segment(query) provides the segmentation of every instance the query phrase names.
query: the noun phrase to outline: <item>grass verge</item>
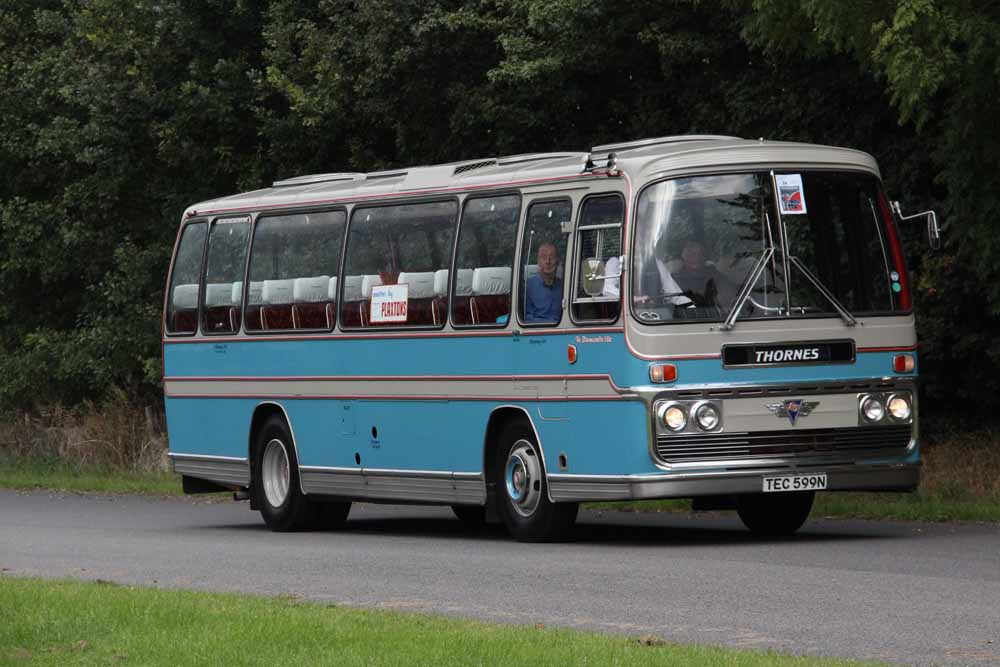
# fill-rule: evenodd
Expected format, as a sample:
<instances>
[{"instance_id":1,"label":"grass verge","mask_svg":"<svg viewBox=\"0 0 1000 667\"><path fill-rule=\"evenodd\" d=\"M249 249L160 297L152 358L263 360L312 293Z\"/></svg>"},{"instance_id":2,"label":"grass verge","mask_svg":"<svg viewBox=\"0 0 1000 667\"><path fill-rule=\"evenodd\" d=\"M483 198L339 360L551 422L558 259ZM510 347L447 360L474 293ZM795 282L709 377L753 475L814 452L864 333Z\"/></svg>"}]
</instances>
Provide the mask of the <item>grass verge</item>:
<instances>
[{"instance_id":1,"label":"grass verge","mask_svg":"<svg viewBox=\"0 0 1000 667\"><path fill-rule=\"evenodd\" d=\"M125 587L111 584L0 577L0 665L129 664L181 666L211 664L446 665L573 665L796 666L823 666L870 665L875 663L795 657L773 653L670 644L654 638L628 638L539 627L505 626L422 615L350 609L286 599Z\"/></svg>"},{"instance_id":2,"label":"grass verge","mask_svg":"<svg viewBox=\"0 0 1000 667\"><path fill-rule=\"evenodd\" d=\"M134 471L114 469L91 465L73 465L56 461L42 461L38 460L14 461L0 459L0 487L18 489L43 489L113 493L127 493L157 495L178 495L182 493L180 477L172 473L164 472Z\"/></svg>"}]
</instances>

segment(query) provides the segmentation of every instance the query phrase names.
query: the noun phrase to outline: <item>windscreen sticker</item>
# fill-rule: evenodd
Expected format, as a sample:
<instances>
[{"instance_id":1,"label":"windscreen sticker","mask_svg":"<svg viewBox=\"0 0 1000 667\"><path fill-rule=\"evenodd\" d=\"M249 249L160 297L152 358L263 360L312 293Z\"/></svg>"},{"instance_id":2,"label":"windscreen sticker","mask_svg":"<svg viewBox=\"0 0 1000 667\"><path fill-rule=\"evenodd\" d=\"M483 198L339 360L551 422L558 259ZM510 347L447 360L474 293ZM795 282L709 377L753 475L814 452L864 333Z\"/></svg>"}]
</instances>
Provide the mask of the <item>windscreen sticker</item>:
<instances>
[{"instance_id":1,"label":"windscreen sticker","mask_svg":"<svg viewBox=\"0 0 1000 667\"><path fill-rule=\"evenodd\" d=\"M371 301L370 322L374 323L407 322L408 288L407 284L390 285L376 286L372 288Z\"/></svg>"},{"instance_id":2,"label":"windscreen sticker","mask_svg":"<svg viewBox=\"0 0 1000 667\"><path fill-rule=\"evenodd\" d=\"M776 182L779 194L780 210L781 214L806 214L807 211L802 178L800 174L788 174L784 175L776 175Z\"/></svg>"}]
</instances>

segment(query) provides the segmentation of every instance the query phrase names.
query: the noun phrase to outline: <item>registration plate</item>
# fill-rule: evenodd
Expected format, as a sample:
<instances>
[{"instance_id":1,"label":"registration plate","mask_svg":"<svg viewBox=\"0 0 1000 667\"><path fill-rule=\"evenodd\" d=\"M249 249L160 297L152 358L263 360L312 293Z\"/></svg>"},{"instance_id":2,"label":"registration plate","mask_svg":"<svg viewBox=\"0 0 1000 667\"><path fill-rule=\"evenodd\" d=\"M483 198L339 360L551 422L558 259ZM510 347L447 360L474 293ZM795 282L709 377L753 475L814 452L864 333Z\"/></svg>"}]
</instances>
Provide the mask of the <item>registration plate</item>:
<instances>
[{"instance_id":1,"label":"registration plate","mask_svg":"<svg viewBox=\"0 0 1000 667\"><path fill-rule=\"evenodd\" d=\"M763 477L763 492L784 492L818 490L822 490L827 488L827 475L824 473L815 473L815 474L772 477Z\"/></svg>"}]
</instances>

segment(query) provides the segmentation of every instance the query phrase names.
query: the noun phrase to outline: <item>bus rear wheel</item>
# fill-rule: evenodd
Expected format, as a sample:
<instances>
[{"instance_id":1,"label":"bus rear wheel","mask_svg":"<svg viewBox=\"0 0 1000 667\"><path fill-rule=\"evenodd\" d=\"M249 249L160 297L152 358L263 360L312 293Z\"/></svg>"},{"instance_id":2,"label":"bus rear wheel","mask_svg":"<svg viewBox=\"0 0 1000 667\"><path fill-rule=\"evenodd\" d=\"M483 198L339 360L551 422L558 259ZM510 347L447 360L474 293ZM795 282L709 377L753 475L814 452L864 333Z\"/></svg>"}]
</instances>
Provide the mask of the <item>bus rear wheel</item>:
<instances>
[{"instance_id":1,"label":"bus rear wheel","mask_svg":"<svg viewBox=\"0 0 1000 667\"><path fill-rule=\"evenodd\" d=\"M761 493L741 495L737 499L737 512L746 527L755 535L770 537L788 536L794 533L804 524L810 513L815 497L815 491L765 494Z\"/></svg>"},{"instance_id":2,"label":"bus rear wheel","mask_svg":"<svg viewBox=\"0 0 1000 667\"><path fill-rule=\"evenodd\" d=\"M524 423L512 422L502 431L496 461L497 496L500 514L510 534L520 542L540 542L558 539L564 536L575 521L580 506L576 503L555 503L549 500L545 472L540 450L531 428Z\"/></svg>"},{"instance_id":3,"label":"bus rear wheel","mask_svg":"<svg viewBox=\"0 0 1000 667\"><path fill-rule=\"evenodd\" d=\"M335 528L343 524L349 512L350 502L316 502L305 496L301 490L296 456L288 426L280 416L274 415L266 420L256 435L251 486L255 504L259 509L265 524L271 531L284 532L317 528Z\"/></svg>"}]
</instances>

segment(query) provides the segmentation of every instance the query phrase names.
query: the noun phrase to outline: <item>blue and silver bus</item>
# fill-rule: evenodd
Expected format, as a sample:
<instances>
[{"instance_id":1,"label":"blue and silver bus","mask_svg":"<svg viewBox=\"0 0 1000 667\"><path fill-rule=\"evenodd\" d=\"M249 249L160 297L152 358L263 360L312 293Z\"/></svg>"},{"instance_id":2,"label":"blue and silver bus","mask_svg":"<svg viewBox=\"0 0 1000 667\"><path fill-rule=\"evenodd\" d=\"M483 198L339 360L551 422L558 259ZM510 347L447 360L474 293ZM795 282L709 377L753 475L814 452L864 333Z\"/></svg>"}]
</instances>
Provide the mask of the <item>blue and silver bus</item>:
<instances>
[{"instance_id":1,"label":"blue and silver bus","mask_svg":"<svg viewBox=\"0 0 1000 667\"><path fill-rule=\"evenodd\" d=\"M756 534L789 535L805 522L817 491L914 489L919 481L916 336L907 272L896 222L903 217L885 195L875 159L860 150L691 134L595 147L587 152L528 154L372 173L326 173L275 182L273 187L195 204L182 215L163 304L163 368L170 457L187 493L234 490L276 531L340 526L354 501L442 504L470 524L499 519L518 540L547 540L566 534L581 502L693 497L695 508L732 508Z\"/></svg>"}]
</instances>

